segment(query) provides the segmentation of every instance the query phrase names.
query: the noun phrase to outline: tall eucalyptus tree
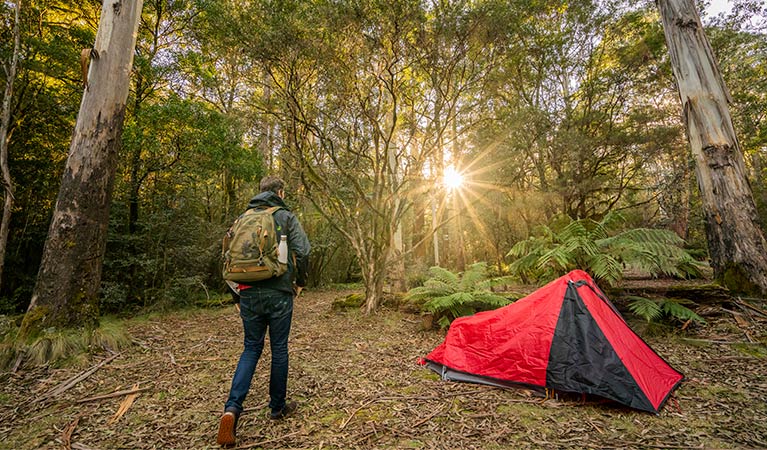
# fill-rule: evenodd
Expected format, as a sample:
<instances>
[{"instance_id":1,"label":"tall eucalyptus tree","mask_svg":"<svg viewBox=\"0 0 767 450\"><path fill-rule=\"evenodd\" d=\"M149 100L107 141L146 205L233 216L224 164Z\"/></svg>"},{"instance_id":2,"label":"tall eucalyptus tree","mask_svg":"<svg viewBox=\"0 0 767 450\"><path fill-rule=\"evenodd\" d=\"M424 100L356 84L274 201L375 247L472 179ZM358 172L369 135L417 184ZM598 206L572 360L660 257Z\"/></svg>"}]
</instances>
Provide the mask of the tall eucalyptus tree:
<instances>
[{"instance_id":1,"label":"tall eucalyptus tree","mask_svg":"<svg viewBox=\"0 0 767 450\"><path fill-rule=\"evenodd\" d=\"M709 254L716 278L736 292L767 294L767 242L761 229L739 142L735 133L728 105L731 99L704 31L693 0L658 0L663 26L682 105L683 120L687 128L690 147L695 161L695 171L703 202Z\"/></svg>"},{"instance_id":2,"label":"tall eucalyptus tree","mask_svg":"<svg viewBox=\"0 0 767 450\"><path fill-rule=\"evenodd\" d=\"M20 50L20 21L21 0L17 0L14 6L14 17L12 30L13 46L8 61L3 61L3 67L5 74L5 85L0 112L0 172L2 176L2 183L4 190L3 211L0 223L0 283L2 282L2 278L10 228L10 222L14 201L14 186L8 163L8 146L9 138L8 134L11 118L11 101L13 97L13 86L16 76Z\"/></svg>"},{"instance_id":3,"label":"tall eucalyptus tree","mask_svg":"<svg viewBox=\"0 0 767 450\"><path fill-rule=\"evenodd\" d=\"M22 325L22 334L31 334L48 327L91 327L98 323L98 298L112 191L127 98L137 30L143 1L104 0L99 28L93 48L87 87L85 89L62 182L44 250L36 285Z\"/></svg>"}]
</instances>

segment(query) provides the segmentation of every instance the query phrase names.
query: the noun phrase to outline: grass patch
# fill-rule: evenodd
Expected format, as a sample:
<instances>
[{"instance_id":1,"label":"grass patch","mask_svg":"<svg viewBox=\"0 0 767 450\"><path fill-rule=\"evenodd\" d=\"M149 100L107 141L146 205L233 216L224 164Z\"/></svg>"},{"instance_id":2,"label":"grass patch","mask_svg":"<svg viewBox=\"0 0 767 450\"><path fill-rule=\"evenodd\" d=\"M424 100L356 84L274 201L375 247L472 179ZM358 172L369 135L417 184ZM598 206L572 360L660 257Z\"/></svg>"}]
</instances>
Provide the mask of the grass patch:
<instances>
[{"instance_id":1,"label":"grass patch","mask_svg":"<svg viewBox=\"0 0 767 450\"><path fill-rule=\"evenodd\" d=\"M9 369L21 358L24 365L33 367L49 364L62 367L73 366L81 366L88 363L88 353L98 349L106 349L112 351L118 351L131 345L131 339L125 327L124 321L106 317L101 319L99 328L93 329L49 329L23 340L19 338L19 328L8 330L0 343L0 368Z\"/></svg>"},{"instance_id":2,"label":"grass patch","mask_svg":"<svg viewBox=\"0 0 767 450\"><path fill-rule=\"evenodd\" d=\"M742 354L755 357L761 359L767 357L767 349L764 345L758 344L736 344L731 347L736 350Z\"/></svg>"}]
</instances>

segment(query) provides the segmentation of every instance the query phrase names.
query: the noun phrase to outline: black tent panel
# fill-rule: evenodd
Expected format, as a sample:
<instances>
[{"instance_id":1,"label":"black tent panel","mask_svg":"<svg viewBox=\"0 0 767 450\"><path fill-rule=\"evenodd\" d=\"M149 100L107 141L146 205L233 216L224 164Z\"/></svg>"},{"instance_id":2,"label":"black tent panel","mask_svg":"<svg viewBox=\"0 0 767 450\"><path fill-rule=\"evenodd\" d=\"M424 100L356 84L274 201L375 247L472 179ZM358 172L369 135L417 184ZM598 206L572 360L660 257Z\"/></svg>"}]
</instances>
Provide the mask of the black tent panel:
<instances>
[{"instance_id":1,"label":"black tent panel","mask_svg":"<svg viewBox=\"0 0 767 450\"><path fill-rule=\"evenodd\" d=\"M569 282L552 341L546 375L546 386L559 391L591 394L614 400L637 409L655 413L656 410L629 372L596 322L579 295L574 282Z\"/></svg>"}]
</instances>

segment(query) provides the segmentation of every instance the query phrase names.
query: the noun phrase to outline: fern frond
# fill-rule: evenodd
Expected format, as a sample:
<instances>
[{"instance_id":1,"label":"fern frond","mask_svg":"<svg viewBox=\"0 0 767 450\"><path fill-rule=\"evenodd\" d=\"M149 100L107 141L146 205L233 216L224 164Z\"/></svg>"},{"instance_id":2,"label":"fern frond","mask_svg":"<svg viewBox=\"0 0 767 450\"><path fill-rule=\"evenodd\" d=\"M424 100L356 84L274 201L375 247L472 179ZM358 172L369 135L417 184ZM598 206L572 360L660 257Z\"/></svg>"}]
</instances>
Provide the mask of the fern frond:
<instances>
[{"instance_id":1,"label":"fern frond","mask_svg":"<svg viewBox=\"0 0 767 450\"><path fill-rule=\"evenodd\" d=\"M600 222L600 224L604 229L609 230L613 230L617 229L618 224L626 221L625 217L621 212L617 211L609 211L605 216Z\"/></svg>"},{"instance_id":2,"label":"fern frond","mask_svg":"<svg viewBox=\"0 0 767 450\"><path fill-rule=\"evenodd\" d=\"M574 264L573 254L567 251L563 246L559 246L552 249L547 252L538 259L537 268L542 270L548 267L555 269L556 272L561 273L567 272Z\"/></svg>"},{"instance_id":3,"label":"fern frond","mask_svg":"<svg viewBox=\"0 0 767 450\"><path fill-rule=\"evenodd\" d=\"M461 275L460 286L461 290L469 290L474 288L478 283L487 278L487 264L484 262L479 262L469 266L465 272Z\"/></svg>"},{"instance_id":4,"label":"fern frond","mask_svg":"<svg viewBox=\"0 0 767 450\"><path fill-rule=\"evenodd\" d=\"M441 310L455 308L459 305L473 301L473 297L470 293L462 292L457 292L452 294L434 298L425 303L424 307L431 312L435 313Z\"/></svg>"},{"instance_id":5,"label":"fern frond","mask_svg":"<svg viewBox=\"0 0 767 450\"><path fill-rule=\"evenodd\" d=\"M632 312L650 322L661 317L662 313L660 305L655 301L643 297L633 296L627 297L632 300L628 307Z\"/></svg>"},{"instance_id":6,"label":"fern frond","mask_svg":"<svg viewBox=\"0 0 767 450\"><path fill-rule=\"evenodd\" d=\"M442 290L436 289L426 286L421 286L412 289L407 292L404 297L404 300L409 301L418 301L425 300L431 298L452 294L452 290Z\"/></svg>"},{"instance_id":7,"label":"fern frond","mask_svg":"<svg viewBox=\"0 0 767 450\"><path fill-rule=\"evenodd\" d=\"M512 302L505 297L489 292L480 292L475 294L474 295L474 301L485 305L480 305L479 308L484 309L494 309L506 306ZM491 308L487 308L488 305Z\"/></svg>"},{"instance_id":8,"label":"fern frond","mask_svg":"<svg viewBox=\"0 0 767 450\"><path fill-rule=\"evenodd\" d=\"M691 304L690 300L672 299L666 299L661 305L662 311L668 315L683 322L688 320L692 320L700 324L704 324L707 322L703 318L693 311L682 304L684 303Z\"/></svg>"},{"instance_id":9,"label":"fern frond","mask_svg":"<svg viewBox=\"0 0 767 450\"><path fill-rule=\"evenodd\" d=\"M572 240L580 238L584 238L588 237L589 233L585 225L586 221L582 221L573 221L562 230L562 232L557 235L557 240L560 242L565 243Z\"/></svg>"},{"instance_id":10,"label":"fern frond","mask_svg":"<svg viewBox=\"0 0 767 450\"><path fill-rule=\"evenodd\" d=\"M506 255L508 257L518 258L538 251L542 248L545 248L546 243L539 239L531 237L530 238L517 242Z\"/></svg>"},{"instance_id":11,"label":"fern frond","mask_svg":"<svg viewBox=\"0 0 767 450\"><path fill-rule=\"evenodd\" d=\"M584 269L591 273L597 281L603 282L601 281L607 282L610 286L614 286L617 282L621 280L623 275L623 266L614 258L608 254L597 254L588 259L588 267Z\"/></svg>"},{"instance_id":12,"label":"fern frond","mask_svg":"<svg viewBox=\"0 0 767 450\"><path fill-rule=\"evenodd\" d=\"M436 292L451 292L455 291L456 287L455 285L446 283L438 279L432 278L425 281L423 285L424 288L429 289Z\"/></svg>"},{"instance_id":13,"label":"fern frond","mask_svg":"<svg viewBox=\"0 0 767 450\"><path fill-rule=\"evenodd\" d=\"M494 287L501 286L511 285L517 283L518 281L517 277L510 275L505 276L497 277L484 280L478 283L477 286L482 289L489 289Z\"/></svg>"},{"instance_id":14,"label":"fern frond","mask_svg":"<svg viewBox=\"0 0 767 450\"><path fill-rule=\"evenodd\" d=\"M451 286L457 286L459 276L456 274L444 268L437 266L433 266L429 268L429 272L432 278Z\"/></svg>"},{"instance_id":15,"label":"fern frond","mask_svg":"<svg viewBox=\"0 0 767 450\"><path fill-rule=\"evenodd\" d=\"M705 265L695 259L686 252L679 260L676 265L676 266L681 273L683 278L698 278L702 277L702 270Z\"/></svg>"}]
</instances>

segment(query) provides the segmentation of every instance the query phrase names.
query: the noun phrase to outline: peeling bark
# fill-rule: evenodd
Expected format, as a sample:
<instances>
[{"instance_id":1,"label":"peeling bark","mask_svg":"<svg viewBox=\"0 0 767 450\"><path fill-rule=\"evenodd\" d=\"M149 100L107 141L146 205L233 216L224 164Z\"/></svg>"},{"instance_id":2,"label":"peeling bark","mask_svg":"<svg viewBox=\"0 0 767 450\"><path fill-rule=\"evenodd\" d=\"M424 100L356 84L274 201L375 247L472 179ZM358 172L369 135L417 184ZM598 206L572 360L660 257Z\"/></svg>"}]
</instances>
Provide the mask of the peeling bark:
<instances>
[{"instance_id":1,"label":"peeling bark","mask_svg":"<svg viewBox=\"0 0 767 450\"><path fill-rule=\"evenodd\" d=\"M696 175L703 202L707 238L712 267L716 278L734 292L767 294L767 243L761 229L741 150L734 129L728 106L731 99L717 66L713 53L692 0L657 0L661 16L682 106L682 112L692 153L694 158Z\"/></svg>"}]
</instances>

